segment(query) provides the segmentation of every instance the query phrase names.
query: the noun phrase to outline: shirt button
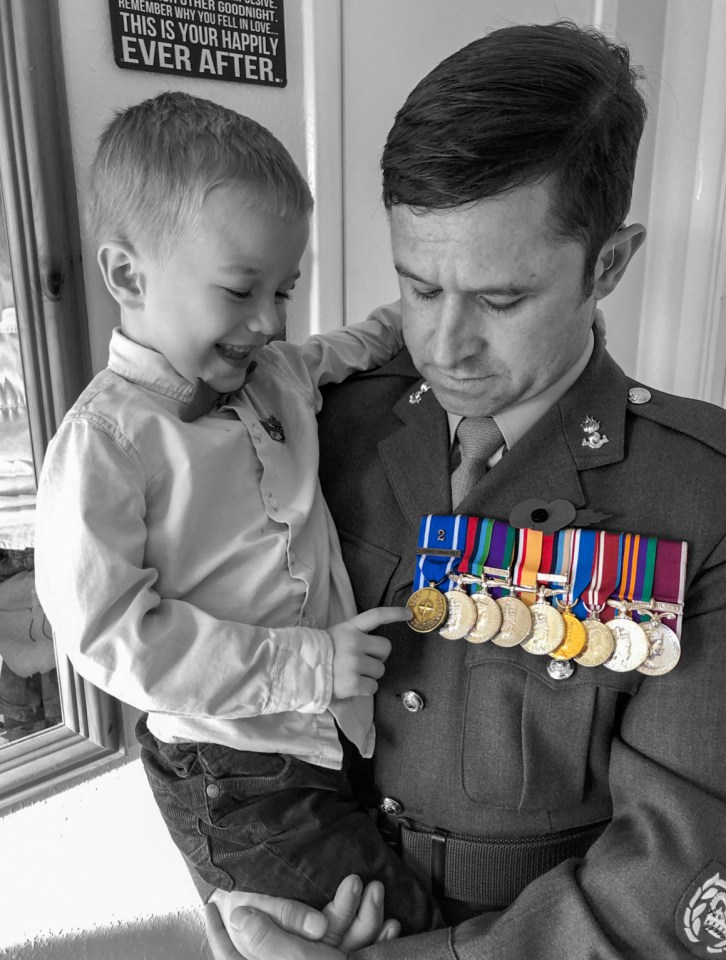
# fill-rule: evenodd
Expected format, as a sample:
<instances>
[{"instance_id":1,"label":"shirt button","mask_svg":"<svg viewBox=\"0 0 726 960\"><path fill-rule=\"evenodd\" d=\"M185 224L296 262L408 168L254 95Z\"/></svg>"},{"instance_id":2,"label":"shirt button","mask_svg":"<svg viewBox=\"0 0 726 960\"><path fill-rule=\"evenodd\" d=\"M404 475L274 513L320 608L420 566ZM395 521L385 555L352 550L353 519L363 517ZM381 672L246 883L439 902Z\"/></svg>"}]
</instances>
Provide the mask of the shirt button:
<instances>
[{"instance_id":1,"label":"shirt button","mask_svg":"<svg viewBox=\"0 0 726 960\"><path fill-rule=\"evenodd\" d=\"M206 795L212 799L219 797L221 791L219 785L215 783L211 783L206 786Z\"/></svg>"},{"instance_id":2,"label":"shirt button","mask_svg":"<svg viewBox=\"0 0 726 960\"><path fill-rule=\"evenodd\" d=\"M272 510L277 510L279 505L277 500L274 496L270 496L269 499L269 504Z\"/></svg>"},{"instance_id":3,"label":"shirt button","mask_svg":"<svg viewBox=\"0 0 726 960\"><path fill-rule=\"evenodd\" d=\"M393 798L386 797L379 803L379 810L384 813L392 815L399 815L403 812L404 808L400 802Z\"/></svg>"},{"instance_id":4,"label":"shirt button","mask_svg":"<svg viewBox=\"0 0 726 960\"><path fill-rule=\"evenodd\" d=\"M402 703L406 710L413 713L422 711L425 707L425 700L416 690L407 690L402 695Z\"/></svg>"},{"instance_id":5,"label":"shirt button","mask_svg":"<svg viewBox=\"0 0 726 960\"><path fill-rule=\"evenodd\" d=\"M253 426L251 431L252 435L255 440L259 440L261 437L261 433L260 429L256 426Z\"/></svg>"}]
</instances>

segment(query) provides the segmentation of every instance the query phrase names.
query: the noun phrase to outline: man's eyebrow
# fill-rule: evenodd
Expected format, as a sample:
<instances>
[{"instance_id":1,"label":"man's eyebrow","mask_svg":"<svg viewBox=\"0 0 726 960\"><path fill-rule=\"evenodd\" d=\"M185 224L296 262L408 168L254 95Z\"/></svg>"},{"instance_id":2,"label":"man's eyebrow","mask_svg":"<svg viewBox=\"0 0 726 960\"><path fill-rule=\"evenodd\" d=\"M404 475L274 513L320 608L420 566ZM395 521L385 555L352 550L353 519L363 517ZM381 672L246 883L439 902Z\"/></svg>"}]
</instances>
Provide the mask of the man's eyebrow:
<instances>
[{"instance_id":1,"label":"man's eyebrow","mask_svg":"<svg viewBox=\"0 0 726 960\"><path fill-rule=\"evenodd\" d=\"M530 292L530 288L521 286L513 283L478 288L468 292L491 296L516 297ZM394 267L399 276L404 277L429 286L435 287L436 285L425 279L418 276L398 262L394 262Z\"/></svg>"}]
</instances>

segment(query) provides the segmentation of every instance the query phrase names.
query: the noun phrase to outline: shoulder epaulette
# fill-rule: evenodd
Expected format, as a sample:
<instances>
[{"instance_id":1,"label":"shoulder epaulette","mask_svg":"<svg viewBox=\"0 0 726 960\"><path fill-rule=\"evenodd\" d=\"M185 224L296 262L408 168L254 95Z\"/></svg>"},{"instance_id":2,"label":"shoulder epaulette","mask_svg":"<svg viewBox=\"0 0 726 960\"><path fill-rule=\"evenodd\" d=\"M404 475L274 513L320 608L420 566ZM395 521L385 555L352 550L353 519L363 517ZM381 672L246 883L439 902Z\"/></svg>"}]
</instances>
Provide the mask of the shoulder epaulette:
<instances>
[{"instance_id":1,"label":"shoulder epaulette","mask_svg":"<svg viewBox=\"0 0 726 960\"><path fill-rule=\"evenodd\" d=\"M722 454L726 456L726 410L714 404L703 401L676 396L630 381L628 409L630 413L640 416L694 438ZM648 400L639 399L634 402L630 396L649 395Z\"/></svg>"}]
</instances>

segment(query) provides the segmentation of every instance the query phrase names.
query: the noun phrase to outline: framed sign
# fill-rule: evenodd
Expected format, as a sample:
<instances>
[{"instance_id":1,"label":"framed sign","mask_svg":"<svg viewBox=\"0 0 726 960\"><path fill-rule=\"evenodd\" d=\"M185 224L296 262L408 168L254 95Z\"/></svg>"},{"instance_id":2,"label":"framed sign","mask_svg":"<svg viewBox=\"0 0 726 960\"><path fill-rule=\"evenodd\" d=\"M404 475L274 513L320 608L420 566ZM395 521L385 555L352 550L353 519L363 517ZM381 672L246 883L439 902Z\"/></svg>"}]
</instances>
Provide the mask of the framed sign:
<instances>
[{"instance_id":1,"label":"framed sign","mask_svg":"<svg viewBox=\"0 0 726 960\"><path fill-rule=\"evenodd\" d=\"M209 79L284 87L287 81L286 70L283 0L175 0L171 3L160 0L108 0L115 62L120 68Z\"/></svg>"}]
</instances>

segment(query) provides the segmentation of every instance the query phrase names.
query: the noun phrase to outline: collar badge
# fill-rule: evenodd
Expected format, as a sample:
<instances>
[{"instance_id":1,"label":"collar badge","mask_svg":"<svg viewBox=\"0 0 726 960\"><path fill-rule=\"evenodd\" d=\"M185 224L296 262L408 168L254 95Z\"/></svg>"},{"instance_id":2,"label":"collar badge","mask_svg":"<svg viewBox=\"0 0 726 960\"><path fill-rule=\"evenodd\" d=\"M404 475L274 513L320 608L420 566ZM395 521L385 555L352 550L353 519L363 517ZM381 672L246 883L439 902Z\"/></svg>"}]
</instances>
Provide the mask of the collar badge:
<instances>
[{"instance_id":1,"label":"collar badge","mask_svg":"<svg viewBox=\"0 0 726 960\"><path fill-rule=\"evenodd\" d=\"M608 436L600 432L600 422L588 414L580 425L586 435L582 441L582 446L595 450L599 449L605 444L609 442Z\"/></svg>"},{"instance_id":2,"label":"collar badge","mask_svg":"<svg viewBox=\"0 0 726 960\"><path fill-rule=\"evenodd\" d=\"M423 381L420 387L413 393L409 397L409 404L418 404L421 400L423 395L430 389L430 385L427 381Z\"/></svg>"}]
</instances>

